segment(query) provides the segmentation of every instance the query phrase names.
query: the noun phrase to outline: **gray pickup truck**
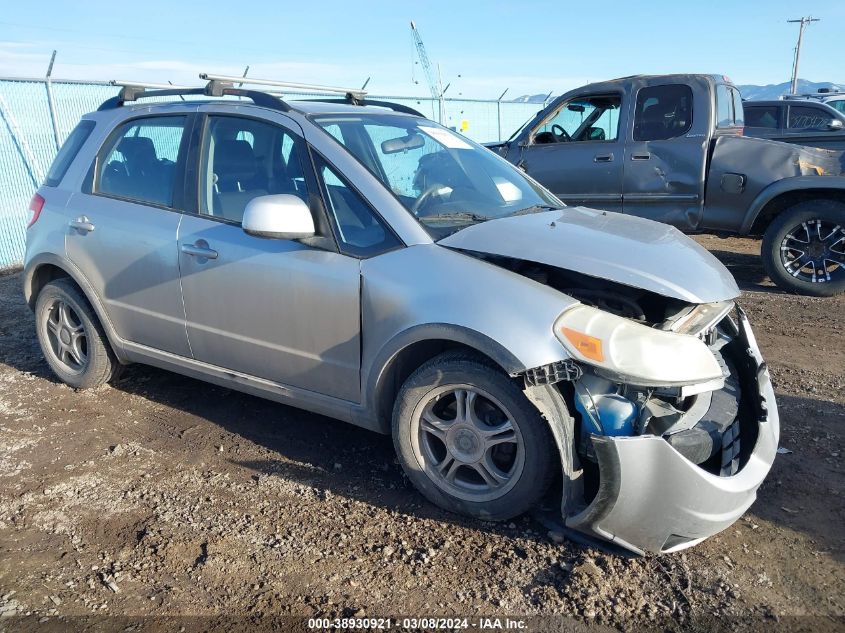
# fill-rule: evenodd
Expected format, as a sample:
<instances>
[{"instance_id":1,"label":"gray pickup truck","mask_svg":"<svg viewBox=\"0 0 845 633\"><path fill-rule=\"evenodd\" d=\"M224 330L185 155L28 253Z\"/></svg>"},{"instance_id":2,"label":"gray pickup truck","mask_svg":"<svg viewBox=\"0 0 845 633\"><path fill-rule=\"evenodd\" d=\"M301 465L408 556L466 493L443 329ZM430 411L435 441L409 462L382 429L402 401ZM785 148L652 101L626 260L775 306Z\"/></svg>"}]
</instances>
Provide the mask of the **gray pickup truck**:
<instances>
[{"instance_id":1,"label":"gray pickup truck","mask_svg":"<svg viewBox=\"0 0 845 633\"><path fill-rule=\"evenodd\" d=\"M788 291L817 296L831 296L845 291L845 153L743 136L743 106L738 89L723 75L686 75L634 76L588 85L561 95L529 121L506 142L487 146L529 173L567 203L626 213L669 223L686 232L706 232L764 236L761 255L765 269L775 284Z\"/></svg>"}]
</instances>

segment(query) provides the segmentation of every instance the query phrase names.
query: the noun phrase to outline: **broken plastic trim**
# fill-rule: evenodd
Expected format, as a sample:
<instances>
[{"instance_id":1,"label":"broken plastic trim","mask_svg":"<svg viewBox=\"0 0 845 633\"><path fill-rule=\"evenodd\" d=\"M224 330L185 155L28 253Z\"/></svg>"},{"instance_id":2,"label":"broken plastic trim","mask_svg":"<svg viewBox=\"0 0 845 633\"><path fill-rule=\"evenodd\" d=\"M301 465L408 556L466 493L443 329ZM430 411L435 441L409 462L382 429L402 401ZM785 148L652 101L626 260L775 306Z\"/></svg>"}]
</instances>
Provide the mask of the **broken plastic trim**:
<instances>
[{"instance_id":1,"label":"broken plastic trim","mask_svg":"<svg viewBox=\"0 0 845 633\"><path fill-rule=\"evenodd\" d=\"M574 381L580 379L584 372L577 363L570 359L566 359L535 368L529 369L524 372L525 383L527 387L550 385L563 381Z\"/></svg>"}]
</instances>

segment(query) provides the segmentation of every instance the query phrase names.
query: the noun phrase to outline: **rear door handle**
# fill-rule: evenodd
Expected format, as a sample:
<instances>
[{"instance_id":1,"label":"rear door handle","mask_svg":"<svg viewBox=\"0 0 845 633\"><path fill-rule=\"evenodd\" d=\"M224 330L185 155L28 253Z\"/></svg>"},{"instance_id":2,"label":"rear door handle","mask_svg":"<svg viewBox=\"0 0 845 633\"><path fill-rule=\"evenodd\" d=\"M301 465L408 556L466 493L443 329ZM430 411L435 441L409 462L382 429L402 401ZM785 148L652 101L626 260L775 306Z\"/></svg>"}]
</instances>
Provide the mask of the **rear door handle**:
<instances>
[{"instance_id":1,"label":"rear door handle","mask_svg":"<svg viewBox=\"0 0 845 633\"><path fill-rule=\"evenodd\" d=\"M94 231L95 225L85 216L83 215L69 222L70 227L84 234Z\"/></svg>"},{"instance_id":2,"label":"rear door handle","mask_svg":"<svg viewBox=\"0 0 845 633\"><path fill-rule=\"evenodd\" d=\"M645 152L647 153L638 153L632 154L631 159L632 160L649 160L651 156L650 153Z\"/></svg>"},{"instance_id":3,"label":"rear door handle","mask_svg":"<svg viewBox=\"0 0 845 633\"><path fill-rule=\"evenodd\" d=\"M203 240L198 240L197 244L181 244L181 252L194 257L209 259L217 259L218 255L218 252L208 247L208 243Z\"/></svg>"},{"instance_id":4,"label":"rear door handle","mask_svg":"<svg viewBox=\"0 0 845 633\"><path fill-rule=\"evenodd\" d=\"M614 158L614 156L611 152L611 154L596 155L594 158L594 162L612 162Z\"/></svg>"}]
</instances>

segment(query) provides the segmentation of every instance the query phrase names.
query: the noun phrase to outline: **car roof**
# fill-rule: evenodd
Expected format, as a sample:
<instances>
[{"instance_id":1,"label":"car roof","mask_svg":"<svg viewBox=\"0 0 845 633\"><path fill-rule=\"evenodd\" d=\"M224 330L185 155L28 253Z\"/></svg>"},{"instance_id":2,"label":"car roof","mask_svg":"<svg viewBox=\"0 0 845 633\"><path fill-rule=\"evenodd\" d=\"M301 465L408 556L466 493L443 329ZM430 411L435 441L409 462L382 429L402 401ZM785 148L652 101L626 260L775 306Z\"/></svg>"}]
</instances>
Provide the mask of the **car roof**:
<instances>
[{"instance_id":1,"label":"car roof","mask_svg":"<svg viewBox=\"0 0 845 633\"><path fill-rule=\"evenodd\" d=\"M774 100L776 99L754 100L743 100L743 106L763 106L786 105L797 105L801 107L815 107L825 110L829 110L838 114L842 114L835 109L823 102L813 99L792 99Z\"/></svg>"}]
</instances>

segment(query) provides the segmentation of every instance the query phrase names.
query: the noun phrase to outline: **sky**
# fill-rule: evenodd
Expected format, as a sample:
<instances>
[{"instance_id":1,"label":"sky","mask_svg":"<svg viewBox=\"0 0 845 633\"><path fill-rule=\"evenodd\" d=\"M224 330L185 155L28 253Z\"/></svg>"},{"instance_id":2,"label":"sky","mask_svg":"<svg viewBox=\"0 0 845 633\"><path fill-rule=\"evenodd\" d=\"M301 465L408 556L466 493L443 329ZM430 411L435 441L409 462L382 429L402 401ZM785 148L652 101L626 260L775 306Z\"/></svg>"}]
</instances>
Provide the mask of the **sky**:
<instances>
[{"instance_id":1,"label":"sky","mask_svg":"<svg viewBox=\"0 0 845 633\"><path fill-rule=\"evenodd\" d=\"M765 84L789 81L798 26L785 21L807 15L823 18L806 29L799 76L814 81L845 82L841 39L845 31L845 2L773 0L689 2L684 0L616 1L569 3L528 0L503 2L321 0L292 2L261 0L220 1L152 0L125 2L94 0L24 2L7 0L0 16L0 76L44 76L52 50L58 51L53 77L108 80L115 79L198 85L198 72L240 75L249 64L249 76L328 85L359 86L370 76L370 94L428 96L428 85L413 45L409 20L415 20L432 63L438 68L449 97L495 99L507 88L506 100L525 94L560 93L592 81L643 73L699 72L725 74L739 84Z\"/></svg>"}]
</instances>

